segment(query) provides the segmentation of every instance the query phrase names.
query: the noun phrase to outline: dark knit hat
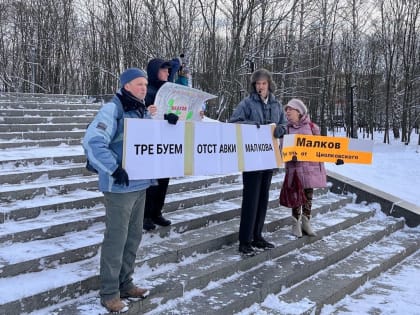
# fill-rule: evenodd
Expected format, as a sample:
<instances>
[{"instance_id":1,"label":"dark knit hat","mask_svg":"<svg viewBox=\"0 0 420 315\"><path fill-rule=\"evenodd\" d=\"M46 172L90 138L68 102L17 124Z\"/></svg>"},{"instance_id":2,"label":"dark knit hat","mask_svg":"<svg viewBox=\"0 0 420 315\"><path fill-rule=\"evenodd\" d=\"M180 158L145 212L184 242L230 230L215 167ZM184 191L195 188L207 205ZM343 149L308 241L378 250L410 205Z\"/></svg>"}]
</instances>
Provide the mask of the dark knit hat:
<instances>
[{"instance_id":1,"label":"dark knit hat","mask_svg":"<svg viewBox=\"0 0 420 315\"><path fill-rule=\"evenodd\" d=\"M251 77L250 88L250 92L256 92L256 81L263 80L267 80L269 84L269 92L274 93L276 89L276 85L272 78L272 77L271 73L267 70L263 68L260 68L252 73Z\"/></svg>"},{"instance_id":2,"label":"dark knit hat","mask_svg":"<svg viewBox=\"0 0 420 315\"><path fill-rule=\"evenodd\" d=\"M296 110L302 115L304 115L308 113L307 108L303 102L301 100L297 99L291 99L284 108L286 109L288 107L292 108Z\"/></svg>"},{"instance_id":3,"label":"dark knit hat","mask_svg":"<svg viewBox=\"0 0 420 315\"><path fill-rule=\"evenodd\" d=\"M146 78L147 80L147 74L143 70L136 68L127 68L120 76L120 81L121 87L124 87L124 85L137 78L142 77Z\"/></svg>"}]
</instances>

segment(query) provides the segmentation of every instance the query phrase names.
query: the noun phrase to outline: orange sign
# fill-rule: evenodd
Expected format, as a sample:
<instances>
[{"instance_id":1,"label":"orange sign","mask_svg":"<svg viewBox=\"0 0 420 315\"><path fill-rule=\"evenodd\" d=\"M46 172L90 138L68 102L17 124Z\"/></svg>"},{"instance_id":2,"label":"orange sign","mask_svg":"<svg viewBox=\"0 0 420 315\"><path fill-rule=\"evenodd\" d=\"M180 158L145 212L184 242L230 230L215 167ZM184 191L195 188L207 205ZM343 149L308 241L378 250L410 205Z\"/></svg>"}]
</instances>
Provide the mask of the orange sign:
<instances>
[{"instance_id":1,"label":"orange sign","mask_svg":"<svg viewBox=\"0 0 420 315\"><path fill-rule=\"evenodd\" d=\"M295 155L298 161L327 162L336 162L339 158L345 163L370 164L372 163L372 159L373 141L369 140L352 139L344 137L334 137L307 135L294 134L284 136L282 150L283 162L291 161Z\"/></svg>"}]
</instances>

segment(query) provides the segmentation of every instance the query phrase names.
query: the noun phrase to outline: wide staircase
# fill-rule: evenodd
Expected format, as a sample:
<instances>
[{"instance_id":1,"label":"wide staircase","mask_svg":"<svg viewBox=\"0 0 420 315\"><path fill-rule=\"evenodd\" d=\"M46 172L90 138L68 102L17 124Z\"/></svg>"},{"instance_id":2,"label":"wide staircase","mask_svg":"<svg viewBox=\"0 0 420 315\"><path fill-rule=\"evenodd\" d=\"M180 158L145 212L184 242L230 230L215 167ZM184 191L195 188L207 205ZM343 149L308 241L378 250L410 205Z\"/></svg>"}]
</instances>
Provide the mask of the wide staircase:
<instances>
[{"instance_id":1,"label":"wide staircase","mask_svg":"<svg viewBox=\"0 0 420 315\"><path fill-rule=\"evenodd\" d=\"M151 289L150 297L141 301L129 301L129 314L234 314L256 304L263 314L283 314L264 302L268 296L275 296L277 301L294 308L294 314L318 314L324 305L335 303L358 288L369 279L408 259L420 256L420 230L406 227L404 219L384 215L375 203L354 203L354 195L333 193L326 189L317 190L313 205L313 224L318 236L297 239L291 235L290 209L279 206L278 200L284 174L280 169L273 178L264 236L277 247L250 257L241 256L237 250L242 187L240 174L175 178L171 180L164 210L173 225L145 233L138 253L135 283ZM98 276L99 252L104 230L104 210L101 193L97 191L97 176L85 170L85 160L80 143L87 125L102 104L86 96L7 94L0 94L0 314L106 314L106 310L100 306L98 295L99 281Z\"/></svg>"}]
</instances>

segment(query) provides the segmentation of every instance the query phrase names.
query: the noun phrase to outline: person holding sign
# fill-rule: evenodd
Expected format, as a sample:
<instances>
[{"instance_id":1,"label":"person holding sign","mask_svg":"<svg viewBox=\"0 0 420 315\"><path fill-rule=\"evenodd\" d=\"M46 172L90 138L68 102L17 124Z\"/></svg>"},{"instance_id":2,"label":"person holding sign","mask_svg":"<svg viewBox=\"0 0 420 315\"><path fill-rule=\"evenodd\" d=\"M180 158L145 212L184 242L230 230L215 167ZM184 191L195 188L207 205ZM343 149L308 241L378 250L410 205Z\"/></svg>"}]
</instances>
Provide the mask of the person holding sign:
<instances>
[{"instance_id":1,"label":"person holding sign","mask_svg":"<svg viewBox=\"0 0 420 315\"><path fill-rule=\"evenodd\" d=\"M144 101L147 89L147 76L145 72L137 68L129 68L121 74L120 79L121 88L109 103L104 104L88 127L83 140L83 147L91 166L97 171L99 178L99 190L104 193L105 216L105 228L104 237L101 248L100 267L100 296L101 304L110 312L123 312L129 309L120 298L144 298L148 295L148 291L133 284L132 276L134 272L136 254L142 238L142 228L146 189L156 181L152 179L132 180L122 166L124 125L124 118L151 118L150 114L156 111L156 107L150 107L148 113Z\"/></svg>"},{"instance_id":2,"label":"person holding sign","mask_svg":"<svg viewBox=\"0 0 420 315\"><path fill-rule=\"evenodd\" d=\"M300 200L302 204L297 206L292 206L292 215L293 221L292 234L298 237L302 237L302 232L310 236L317 236L310 223L313 194L314 188L321 188L326 187L326 173L324 163L318 162L299 161L295 158L291 161L285 163L285 169L286 173L283 185L282 190L286 191L287 189L291 190L290 195L301 196ZM320 135L319 127L310 120L306 106L300 99L291 99L285 107L286 116L288 121L287 126L287 134L293 134ZM281 200L288 198L280 196L280 204L290 207L290 203ZM302 191L292 191L294 190L304 190Z\"/></svg>"},{"instance_id":3,"label":"person holding sign","mask_svg":"<svg viewBox=\"0 0 420 315\"><path fill-rule=\"evenodd\" d=\"M176 74L181 65L178 57L168 61L159 58L155 58L150 60L147 66L147 71L149 82L146 98L146 106L155 106L154 104L156 95L160 87L167 82L173 82ZM158 186L152 186L146 190L146 199L144 216L143 229L148 230L152 230L156 228L156 224L162 226L169 226L171 221L163 217L162 212L169 182L169 178L158 178ZM178 119L178 115L171 113L163 115L164 117L170 124L176 124Z\"/></svg>"},{"instance_id":4,"label":"person holding sign","mask_svg":"<svg viewBox=\"0 0 420 315\"><path fill-rule=\"evenodd\" d=\"M241 215L239 233L239 252L246 255L254 255L254 248L261 249L265 249L274 248L274 245L263 238L262 233L266 215L273 169L265 169L267 170L248 171L242 173L243 183L243 196L241 210ZM250 95L241 101L233 112L229 122L234 123L250 124L255 125L257 129L264 124L275 124L274 137L280 138L285 134L286 130L285 126L286 122L284 113L279 102L273 94L276 88L275 84L269 71L265 69L257 69L251 76Z\"/></svg>"}]
</instances>

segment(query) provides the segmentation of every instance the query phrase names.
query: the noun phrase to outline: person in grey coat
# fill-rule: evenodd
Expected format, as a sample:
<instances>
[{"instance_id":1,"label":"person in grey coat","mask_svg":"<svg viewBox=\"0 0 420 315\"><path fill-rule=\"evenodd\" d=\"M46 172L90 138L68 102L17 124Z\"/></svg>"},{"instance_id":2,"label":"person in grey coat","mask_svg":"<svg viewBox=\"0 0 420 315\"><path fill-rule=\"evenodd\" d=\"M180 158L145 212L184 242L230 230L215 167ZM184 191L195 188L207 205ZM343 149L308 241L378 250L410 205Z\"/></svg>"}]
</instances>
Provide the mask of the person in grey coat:
<instances>
[{"instance_id":1,"label":"person in grey coat","mask_svg":"<svg viewBox=\"0 0 420 315\"><path fill-rule=\"evenodd\" d=\"M243 192L239 233L239 252L248 255L253 255L255 248L264 249L274 248L274 245L263 238L262 233L267 210L271 181L273 173L273 169L265 169L267 170L248 171L242 173L243 183ZM229 121L232 123L253 124L258 128L262 125L275 123L274 136L279 139L285 134L286 128L286 120L280 103L273 94L276 88L275 84L269 71L265 69L257 69L251 76L250 95L241 101L235 109Z\"/></svg>"},{"instance_id":2,"label":"person in grey coat","mask_svg":"<svg viewBox=\"0 0 420 315\"><path fill-rule=\"evenodd\" d=\"M286 176L288 174L289 182L283 183L283 186L287 185L291 188L291 183L292 175L296 172L304 190L306 201L302 206L298 207L292 208L292 217L294 221L292 232L296 237L302 237L302 231L309 236L317 236L310 223L312 203L314 188L322 188L327 186L326 179L326 172L324 163L320 162L299 161L296 160L285 163ZM310 120L306 106L300 99L291 99L285 107L286 116L288 121L287 128L287 134L293 134L320 135L319 127Z\"/></svg>"}]
</instances>

